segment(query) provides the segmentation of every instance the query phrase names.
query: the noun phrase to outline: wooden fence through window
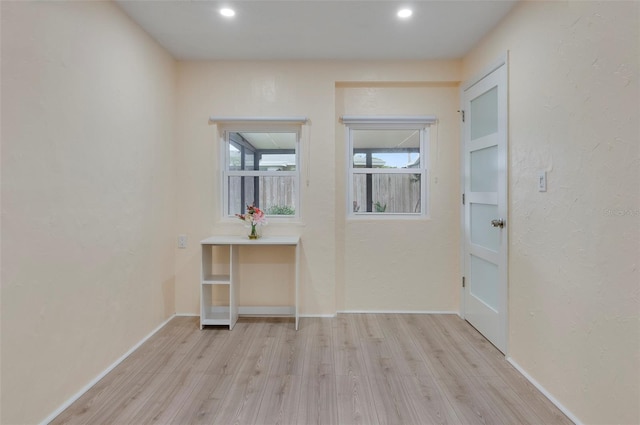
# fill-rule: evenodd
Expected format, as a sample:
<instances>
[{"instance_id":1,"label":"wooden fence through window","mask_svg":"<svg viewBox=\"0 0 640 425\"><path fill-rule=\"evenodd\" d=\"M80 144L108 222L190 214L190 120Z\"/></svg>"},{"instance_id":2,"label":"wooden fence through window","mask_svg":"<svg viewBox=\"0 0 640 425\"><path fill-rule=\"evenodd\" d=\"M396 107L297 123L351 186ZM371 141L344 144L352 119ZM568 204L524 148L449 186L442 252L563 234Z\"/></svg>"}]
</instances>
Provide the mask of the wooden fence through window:
<instances>
[{"instance_id":1,"label":"wooden fence through window","mask_svg":"<svg viewBox=\"0 0 640 425\"><path fill-rule=\"evenodd\" d=\"M371 212L402 213L419 213L421 208L420 189L421 182L418 174L372 174L372 197L373 207ZM288 207L295 209L294 178L289 176L280 176L268 177L262 176L257 178L251 177L244 177L245 185L244 192L246 205L254 202L255 179L258 181L259 189L258 206L267 212L270 207ZM355 201L354 212L366 212L367 201L366 196L366 174L354 174L353 188L354 192L353 200ZM243 203L241 196L241 177L231 177L229 183L229 190L230 198L229 202L231 214L240 213Z\"/></svg>"}]
</instances>

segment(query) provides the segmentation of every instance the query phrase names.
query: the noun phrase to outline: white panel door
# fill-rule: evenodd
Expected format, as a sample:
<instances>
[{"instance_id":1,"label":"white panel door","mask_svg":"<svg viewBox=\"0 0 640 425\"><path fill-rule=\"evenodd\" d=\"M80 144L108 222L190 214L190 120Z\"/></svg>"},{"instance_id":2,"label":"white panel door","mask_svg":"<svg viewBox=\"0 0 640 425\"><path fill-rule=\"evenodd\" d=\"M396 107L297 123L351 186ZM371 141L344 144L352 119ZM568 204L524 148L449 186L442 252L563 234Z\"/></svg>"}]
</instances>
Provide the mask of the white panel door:
<instances>
[{"instance_id":1,"label":"white panel door","mask_svg":"<svg viewBox=\"0 0 640 425\"><path fill-rule=\"evenodd\" d=\"M507 85L506 64L503 63L481 79L463 88L462 96L464 120L463 127L464 177L464 284L462 309L463 317L504 353L506 349L507 323L507 161Z\"/></svg>"}]
</instances>

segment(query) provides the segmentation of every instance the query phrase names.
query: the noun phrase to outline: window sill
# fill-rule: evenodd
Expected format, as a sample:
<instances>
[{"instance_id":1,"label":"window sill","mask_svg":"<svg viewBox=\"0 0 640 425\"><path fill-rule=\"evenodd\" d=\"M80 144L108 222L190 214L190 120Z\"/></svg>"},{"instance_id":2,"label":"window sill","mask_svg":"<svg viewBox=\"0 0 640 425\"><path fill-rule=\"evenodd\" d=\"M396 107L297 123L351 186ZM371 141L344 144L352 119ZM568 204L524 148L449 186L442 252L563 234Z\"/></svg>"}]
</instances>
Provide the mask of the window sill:
<instances>
[{"instance_id":1,"label":"window sill","mask_svg":"<svg viewBox=\"0 0 640 425\"><path fill-rule=\"evenodd\" d=\"M281 217L282 218L271 217L267 216L267 226L276 225L286 225L305 226L305 222L304 222L298 217L292 218L294 217L289 218ZM242 220L232 217L224 217L219 220L218 224L224 225L235 224L239 225L243 225Z\"/></svg>"}]
</instances>

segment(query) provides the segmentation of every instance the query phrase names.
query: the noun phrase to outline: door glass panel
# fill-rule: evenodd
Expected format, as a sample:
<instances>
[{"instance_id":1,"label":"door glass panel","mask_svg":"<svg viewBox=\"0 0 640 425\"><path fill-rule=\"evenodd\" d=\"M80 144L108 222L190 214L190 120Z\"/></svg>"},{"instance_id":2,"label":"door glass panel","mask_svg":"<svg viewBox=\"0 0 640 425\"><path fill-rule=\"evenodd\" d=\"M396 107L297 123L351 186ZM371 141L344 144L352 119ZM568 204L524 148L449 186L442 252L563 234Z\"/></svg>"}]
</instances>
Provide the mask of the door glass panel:
<instances>
[{"instance_id":1,"label":"door glass panel","mask_svg":"<svg viewBox=\"0 0 640 425\"><path fill-rule=\"evenodd\" d=\"M496 312L498 308L498 284L499 278L497 265L496 265L471 254L471 271L470 290L471 294L482 301Z\"/></svg>"},{"instance_id":2,"label":"door glass panel","mask_svg":"<svg viewBox=\"0 0 640 425\"><path fill-rule=\"evenodd\" d=\"M492 205L474 203L470 205L471 223L471 242L498 253L499 243L499 229L494 227L490 224L492 220L498 217L498 209L497 205Z\"/></svg>"},{"instance_id":3,"label":"door glass panel","mask_svg":"<svg viewBox=\"0 0 640 425\"><path fill-rule=\"evenodd\" d=\"M493 87L492 89L477 97L471 101L471 114L470 129L471 141L497 132L498 126L498 95L497 87Z\"/></svg>"},{"instance_id":4,"label":"door glass panel","mask_svg":"<svg viewBox=\"0 0 640 425\"><path fill-rule=\"evenodd\" d=\"M498 146L492 146L487 148L472 151L470 155L470 184L472 192L496 192L498 180Z\"/></svg>"}]
</instances>

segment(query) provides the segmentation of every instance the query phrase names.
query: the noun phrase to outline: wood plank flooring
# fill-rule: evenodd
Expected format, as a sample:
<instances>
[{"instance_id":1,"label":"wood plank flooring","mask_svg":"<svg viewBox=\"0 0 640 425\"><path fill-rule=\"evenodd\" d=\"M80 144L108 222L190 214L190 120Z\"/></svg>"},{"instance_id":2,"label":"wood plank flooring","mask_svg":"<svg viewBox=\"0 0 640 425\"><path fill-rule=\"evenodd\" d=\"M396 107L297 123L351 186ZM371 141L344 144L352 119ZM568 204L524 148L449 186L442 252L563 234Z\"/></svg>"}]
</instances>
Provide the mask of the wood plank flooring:
<instances>
[{"instance_id":1,"label":"wood plank flooring","mask_svg":"<svg viewBox=\"0 0 640 425\"><path fill-rule=\"evenodd\" d=\"M297 333L290 319L241 318L232 331L222 328L199 329L198 318L175 318L54 420L51 424L131 424L312 425L487 424L572 424L565 416L506 361L503 356L472 327L455 315L343 314L333 318L303 318Z\"/></svg>"}]
</instances>

